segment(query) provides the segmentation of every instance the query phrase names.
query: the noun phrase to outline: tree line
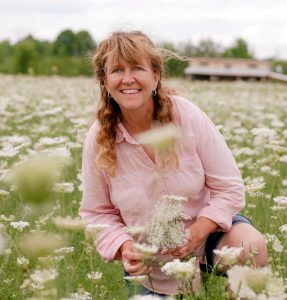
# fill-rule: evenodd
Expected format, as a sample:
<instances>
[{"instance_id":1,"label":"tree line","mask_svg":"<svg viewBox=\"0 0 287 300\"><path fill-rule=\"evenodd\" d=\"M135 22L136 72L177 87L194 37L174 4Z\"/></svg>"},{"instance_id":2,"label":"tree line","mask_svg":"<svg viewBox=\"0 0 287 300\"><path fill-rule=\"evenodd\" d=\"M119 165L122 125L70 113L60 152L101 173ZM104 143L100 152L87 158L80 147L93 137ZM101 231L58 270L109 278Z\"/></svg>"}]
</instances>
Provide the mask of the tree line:
<instances>
[{"instance_id":1,"label":"tree line","mask_svg":"<svg viewBox=\"0 0 287 300\"><path fill-rule=\"evenodd\" d=\"M0 73L14 74L49 75L76 76L81 75L91 76L93 73L91 62L91 57L97 46L96 42L88 31L74 32L68 29L61 32L54 41L44 41L36 39L30 35L12 45L9 40L4 40L0 42ZM207 38L202 40L196 45L191 42L187 42L176 44L165 42L157 45L160 47L169 50L185 58L198 56L213 57L240 58L255 58L246 41L242 38L238 38L231 47L225 48L211 39ZM166 62L166 70L167 76L183 76L183 70L188 64L187 59L180 59L173 57ZM287 61L278 61L270 59L273 69L277 70L279 65L281 72L287 74Z\"/></svg>"}]
</instances>

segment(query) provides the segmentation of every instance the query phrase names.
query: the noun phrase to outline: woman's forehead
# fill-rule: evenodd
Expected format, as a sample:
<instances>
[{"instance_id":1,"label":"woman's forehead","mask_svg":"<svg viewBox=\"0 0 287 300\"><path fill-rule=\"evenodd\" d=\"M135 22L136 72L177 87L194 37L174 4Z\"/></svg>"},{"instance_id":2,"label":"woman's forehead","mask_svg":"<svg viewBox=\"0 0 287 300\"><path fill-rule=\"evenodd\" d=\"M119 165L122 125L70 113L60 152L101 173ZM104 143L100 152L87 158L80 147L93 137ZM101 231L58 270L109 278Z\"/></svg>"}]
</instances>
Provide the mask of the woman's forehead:
<instances>
[{"instance_id":1,"label":"woman's forehead","mask_svg":"<svg viewBox=\"0 0 287 300\"><path fill-rule=\"evenodd\" d=\"M139 64L149 64L150 66L150 60L145 56L141 56L129 58L125 58L121 56L108 56L106 62L106 66L111 66L128 64L132 65Z\"/></svg>"}]
</instances>

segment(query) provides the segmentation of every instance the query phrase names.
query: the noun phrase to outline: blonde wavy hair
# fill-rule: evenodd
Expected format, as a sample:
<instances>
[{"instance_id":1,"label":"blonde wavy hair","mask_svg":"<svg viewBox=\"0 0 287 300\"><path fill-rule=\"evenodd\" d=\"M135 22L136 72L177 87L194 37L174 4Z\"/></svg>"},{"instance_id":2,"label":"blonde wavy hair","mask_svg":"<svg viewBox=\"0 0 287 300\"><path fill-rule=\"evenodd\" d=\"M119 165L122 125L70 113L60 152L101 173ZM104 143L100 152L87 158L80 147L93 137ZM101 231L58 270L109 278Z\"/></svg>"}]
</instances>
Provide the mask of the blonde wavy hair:
<instances>
[{"instance_id":1,"label":"blonde wavy hair","mask_svg":"<svg viewBox=\"0 0 287 300\"><path fill-rule=\"evenodd\" d=\"M100 43L92 59L93 65L97 79L100 83L101 91L101 97L97 114L97 118L99 122L99 130L96 137L97 153L95 161L98 168L104 170L111 176L115 176L117 172L117 160L115 148L116 132L117 125L121 119L121 111L119 106L113 99L108 97L108 93L104 84L106 76L106 70L105 65L108 58L117 63L121 59L131 64L135 64L144 57L150 60L152 70L159 75L159 80L154 99L154 112L153 119L162 124L166 124L173 121L172 108L172 103L168 95L176 94L175 90L162 86L161 79L164 73L164 55L161 49L156 47L152 41L143 33L139 31L134 31L128 32L118 31L112 33L109 37Z\"/></svg>"}]
</instances>

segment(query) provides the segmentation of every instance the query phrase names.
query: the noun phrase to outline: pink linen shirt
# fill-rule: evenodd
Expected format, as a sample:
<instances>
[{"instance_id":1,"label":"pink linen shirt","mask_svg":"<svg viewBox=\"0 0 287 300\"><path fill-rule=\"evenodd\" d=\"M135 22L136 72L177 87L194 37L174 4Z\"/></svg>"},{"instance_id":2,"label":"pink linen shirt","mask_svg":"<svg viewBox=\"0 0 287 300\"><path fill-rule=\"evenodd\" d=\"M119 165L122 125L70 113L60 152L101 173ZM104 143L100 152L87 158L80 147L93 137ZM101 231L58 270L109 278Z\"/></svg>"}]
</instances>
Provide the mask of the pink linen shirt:
<instances>
[{"instance_id":1,"label":"pink linen shirt","mask_svg":"<svg viewBox=\"0 0 287 300\"><path fill-rule=\"evenodd\" d=\"M83 177L83 197L80 209L80 215L86 224L107 223L112 226L97 236L97 249L101 256L107 261L120 258L118 250L124 242L133 239L122 227L134 225L145 225L151 216L153 207L157 199L164 195L173 195L187 197L188 201L183 204L183 211L195 220L202 216L214 221L223 231L227 231L231 228L232 218L245 204L245 193L243 181L236 163L222 136L204 112L189 101L179 96L171 96L174 119L174 123L181 128L184 136L184 143L176 143L175 149L179 162L179 168L164 167L159 169L157 153L155 157L155 163L148 157L143 148L128 132L122 123L118 124L116 137L117 173L115 177L108 176L106 172L99 170L95 170L95 158L96 152L95 141L99 126L96 121L90 129L84 142L82 171ZM174 279L162 273L158 266L151 274L153 286L156 292L167 294L176 294L179 287ZM160 256L165 261L171 260L171 256ZM143 285L151 289L149 282L145 281Z\"/></svg>"}]
</instances>

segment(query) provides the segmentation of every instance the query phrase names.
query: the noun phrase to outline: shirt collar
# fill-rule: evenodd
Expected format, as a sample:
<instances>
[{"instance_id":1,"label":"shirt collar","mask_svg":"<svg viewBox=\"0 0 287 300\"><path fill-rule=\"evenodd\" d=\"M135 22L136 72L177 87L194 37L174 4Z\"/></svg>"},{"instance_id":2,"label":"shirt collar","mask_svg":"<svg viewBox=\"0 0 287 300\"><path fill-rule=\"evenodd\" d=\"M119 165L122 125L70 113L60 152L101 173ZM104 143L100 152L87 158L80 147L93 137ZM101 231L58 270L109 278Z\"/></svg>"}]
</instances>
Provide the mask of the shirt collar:
<instances>
[{"instance_id":1,"label":"shirt collar","mask_svg":"<svg viewBox=\"0 0 287 300\"><path fill-rule=\"evenodd\" d=\"M131 144L138 144L135 139L131 136L125 127L122 123L123 122L119 122L117 125L116 134L116 139L115 141L116 143L120 143L124 140Z\"/></svg>"}]
</instances>

